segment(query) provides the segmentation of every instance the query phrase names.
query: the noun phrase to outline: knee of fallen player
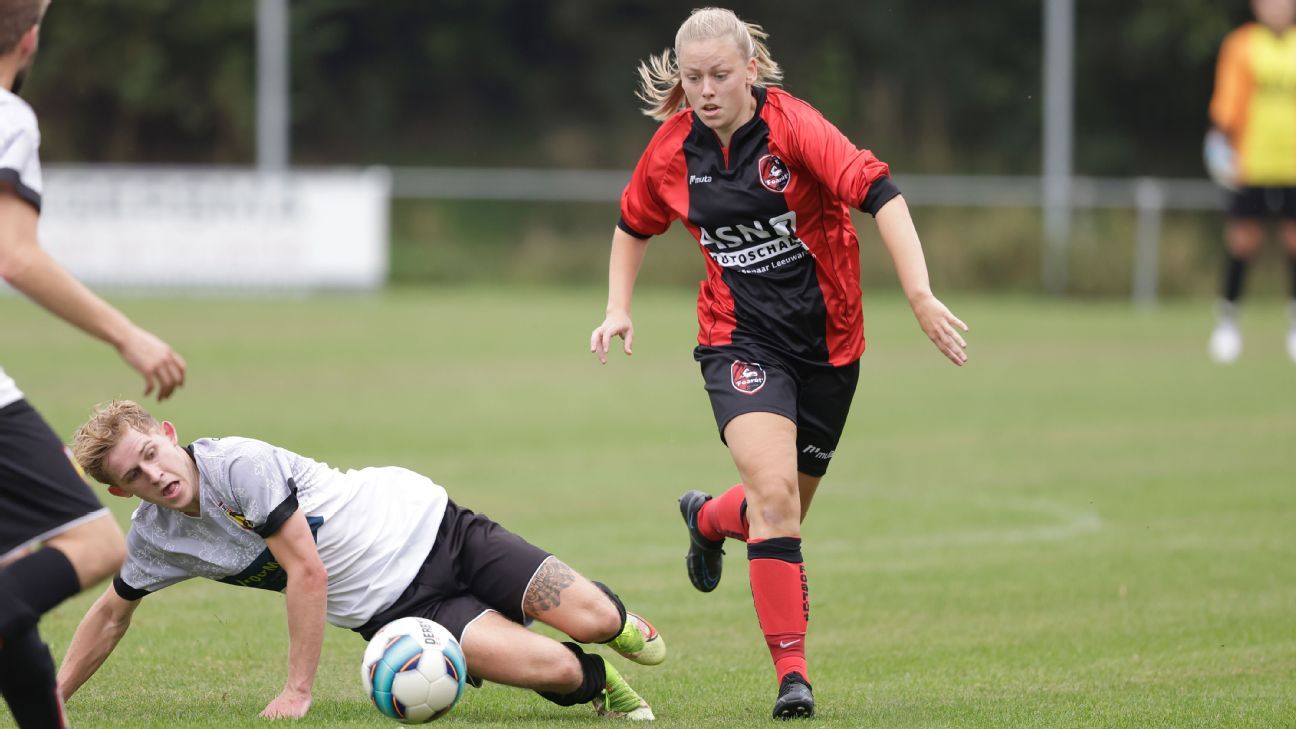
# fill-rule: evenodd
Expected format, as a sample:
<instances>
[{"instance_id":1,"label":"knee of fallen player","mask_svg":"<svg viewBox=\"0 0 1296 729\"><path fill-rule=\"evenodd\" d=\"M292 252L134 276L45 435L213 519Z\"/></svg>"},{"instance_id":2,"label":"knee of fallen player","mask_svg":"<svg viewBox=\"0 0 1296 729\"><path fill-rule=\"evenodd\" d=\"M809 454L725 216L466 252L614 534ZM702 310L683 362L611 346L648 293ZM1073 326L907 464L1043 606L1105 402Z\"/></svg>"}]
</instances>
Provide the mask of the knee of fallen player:
<instances>
[{"instance_id":1,"label":"knee of fallen player","mask_svg":"<svg viewBox=\"0 0 1296 729\"><path fill-rule=\"evenodd\" d=\"M584 673L581 663L574 654L559 645L562 654L554 650L553 662L544 664L542 668L547 674L546 678L553 690L564 692L572 692L581 686L584 679Z\"/></svg>"},{"instance_id":2,"label":"knee of fallen player","mask_svg":"<svg viewBox=\"0 0 1296 729\"><path fill-rule=\"evenodd\" d=\"M529 655L511 656L509 661L517 661L513 669L519 672L517 685L540 692L548 692L556 694L568 694L575 691L581 687L584 679L584 673L581 662L575 654L563 645L554 641L550 641L542 648Z\"/></svg>"},{"instance_id":3,"label":"knee of fallen player","mask_svg":"<svg viewBox=\"0 0 1296 729\"><path fill-rule=\"evenodd\" d=\"M622 612L609 594L595 587L595 589L569 589L564 596L564 607L570 605L571 615L565 630L571 638L581 643L602 643L616 638L620 633L624 624Z\"/></svg>"}]
</instances>

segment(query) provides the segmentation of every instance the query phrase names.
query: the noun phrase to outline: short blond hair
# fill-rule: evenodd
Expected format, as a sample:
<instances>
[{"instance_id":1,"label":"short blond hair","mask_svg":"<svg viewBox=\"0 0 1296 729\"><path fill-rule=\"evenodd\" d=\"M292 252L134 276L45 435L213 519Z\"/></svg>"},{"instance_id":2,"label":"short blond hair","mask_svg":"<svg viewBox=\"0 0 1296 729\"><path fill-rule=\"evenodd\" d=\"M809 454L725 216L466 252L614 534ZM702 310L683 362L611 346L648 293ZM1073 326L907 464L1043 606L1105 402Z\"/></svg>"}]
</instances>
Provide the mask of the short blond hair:
<instances>
[{"instance_id":1,"label":"short blond hair","mask_svg":"<svg viewBox=\"0 0 1296 729\"><path fill-rule=\"evenodd\" d=\"M158 421L138 403L128 400L114 400L106 404L98 406L89 420L77 429L72 446L73 456L86 473L102 484L115 485L105 470L105 459L110 450L118 444L129 429L148 434L160 428Z\"/></svg>"},{"instance_id":2,"label":"short blond hair","mask_svg":"<svg viewBox=\"0 0 1296 729\"><path fill-rule=\"evenodd\" d=\"M687 104L682 85L677 61L680 48L686 42L724 38L732 39L745 60L755 58L757 71L756 86L778 86L782 79L782 69L772 58L765 43L768 35L760 25L744 22L731 10L713 7L695 9L677 31L673 49L665 49L658 55L651 55L638 66L640 81L636 96L646 104L642 109L643 114L664 122Z\"/></svg>"}]
</instances>

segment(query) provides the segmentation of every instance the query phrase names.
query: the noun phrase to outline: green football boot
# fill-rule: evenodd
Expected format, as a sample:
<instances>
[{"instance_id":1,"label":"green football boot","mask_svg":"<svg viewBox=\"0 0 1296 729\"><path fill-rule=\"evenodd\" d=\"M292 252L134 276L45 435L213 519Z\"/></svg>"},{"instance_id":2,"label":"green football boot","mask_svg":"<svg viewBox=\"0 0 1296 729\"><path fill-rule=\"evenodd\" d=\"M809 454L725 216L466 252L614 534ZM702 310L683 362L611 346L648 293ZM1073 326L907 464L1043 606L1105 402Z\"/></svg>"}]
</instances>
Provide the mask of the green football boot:
<instances>
[{"instance_id":1,"label":"green football boot","mask_svg":"<svg viewBox=\"0 0 1296 729\"><path fill-rule=\"evenodd\" d=\"M656 718L647 703L620 675L611 663L604 658L606 674L606 682L604 690L591 701L598 715L609 718L622 718L638 721L650 721Z\"/></svg>"},{"instance_id":2,"label":"green football boot","mask_svg":"<svg viewBox=\"0 0 1296 729\"><path fill-rule=\"evenodd\" d=\"M666 647L663 638L647 620L633 612L627 612L625 624L621 634L606 644L626 659L644 665L657 665L663 662L666 655Z\"/></svg>"}]
</instances>

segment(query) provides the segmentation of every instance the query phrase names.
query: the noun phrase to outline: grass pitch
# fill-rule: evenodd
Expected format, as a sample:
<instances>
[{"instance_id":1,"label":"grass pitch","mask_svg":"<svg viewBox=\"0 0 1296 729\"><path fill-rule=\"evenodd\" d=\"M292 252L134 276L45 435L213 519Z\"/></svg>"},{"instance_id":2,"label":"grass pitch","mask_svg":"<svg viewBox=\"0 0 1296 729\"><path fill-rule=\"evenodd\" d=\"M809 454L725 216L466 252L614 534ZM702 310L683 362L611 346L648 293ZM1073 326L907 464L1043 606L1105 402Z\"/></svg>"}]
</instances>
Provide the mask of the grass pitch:
<instances>
[{"instance_id":1,"label":"grass pitch","mask_svg":"<svg viewBox=\"0 0 1296 729\"><path fill-rule=\"evenodd\" d=\"M1284 318L1277 302L1255 301L1245 312L1246 352L1235 367L1214 366L1204 357L1210 305L1191 301L1137 313L1122 302L1097 304L954 296L946 300L971 326L972 362L960 371L925 342L898 293L866 300L869 351L845 438L803 531L813 604L809 649L821 727L1293 727L1296 719L1296 367L1282 353ZM685 488L721 489L735 481L734 470L719 440L690 350L695 328L689 291L643 291L636 300L636 354L601 367L587 351L588 334L601 318L602 290L403 290L372 298L120 300L127 313L177 345L192 366L188 386L154 413L177 423L182 438L236 434L263 438L342 468L398 463L446 484L453 498L502 522L592 577L606 580L663 632L672 653L660 668L617 664L655 709L660 727L744 727L766 723L776 687L751 606L742 547L730 545L727 573L715 594L692 591L682 569L685 538L674 501ZM126 638L105 666L68 704L75 726L263 727L256 715L283 685L288 648L280 597L196 580L145 599ZM0 296L0 361L65 439L98 400L138 396L141 386L110 349L79 335L19 298ZM308 726L384 726L359 691L360 639L349 631L329 629ZM491 686L470 692L442 725L583 726L598 720L587 707L559 708L521 690ZM97 588L54 611L41 628L59 658ZM99 491L124 523L132 505Z\"/></svg>"}]
</instances>

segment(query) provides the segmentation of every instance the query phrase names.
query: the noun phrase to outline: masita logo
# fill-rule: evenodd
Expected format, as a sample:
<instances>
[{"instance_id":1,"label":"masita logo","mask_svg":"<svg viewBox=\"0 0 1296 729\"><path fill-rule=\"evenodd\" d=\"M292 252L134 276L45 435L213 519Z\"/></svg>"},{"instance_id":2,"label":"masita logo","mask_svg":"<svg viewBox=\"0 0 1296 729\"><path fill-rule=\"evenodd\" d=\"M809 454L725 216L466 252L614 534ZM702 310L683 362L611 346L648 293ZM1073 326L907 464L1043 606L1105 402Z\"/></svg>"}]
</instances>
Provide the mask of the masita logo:
<instances>
[{"instance_id":1,"label":"masita logo","mask_svg":"<svg viewBox=\"0 0 1296 729\"><path fill-rule=\"evenodd\" d=\"M790 181L790 173L786 165L778 156L770 154L761 158L758 162L758 172L761 184L771 192L782 193L787 187Z\"/></svg>"},{"instance_id":2,"label":"masita logo","mask_svg":"<svg viewBox=\"0 0 1296 729\"><path fill-rule=\"evenodd\" d=\"M218 500L218 505L226 514L229 519L238 526L243 529L251 531L255 531L255 525L242 513L225 504L222 500Z\"/></svg>"},{"instance_id":3,"label":"masita logo","mask_svg":"<svg viewBox=\"0 0 1296 729\"><path fill-rule=\"evenodd\" d=\"M701 175L703 176L689 174L689 185L699 184L703 184L712 182L712 177L709 175Z\"/></svg>"},{"instance_id":4,"label":"masita logo","mask_svg":"<svg viewBox=\"0 0 1296 729\"><path fill-rule=\"evenodd\" d=\"M734 361L731 366L731 383L736 390L745 394L752 395L762 389L766 382L766 374L761 364Z\"/></svg>"}]
</instances>

